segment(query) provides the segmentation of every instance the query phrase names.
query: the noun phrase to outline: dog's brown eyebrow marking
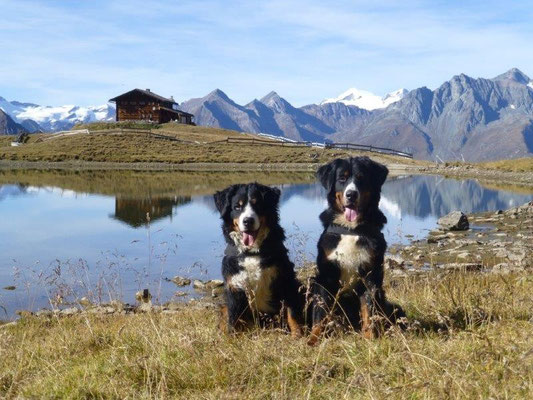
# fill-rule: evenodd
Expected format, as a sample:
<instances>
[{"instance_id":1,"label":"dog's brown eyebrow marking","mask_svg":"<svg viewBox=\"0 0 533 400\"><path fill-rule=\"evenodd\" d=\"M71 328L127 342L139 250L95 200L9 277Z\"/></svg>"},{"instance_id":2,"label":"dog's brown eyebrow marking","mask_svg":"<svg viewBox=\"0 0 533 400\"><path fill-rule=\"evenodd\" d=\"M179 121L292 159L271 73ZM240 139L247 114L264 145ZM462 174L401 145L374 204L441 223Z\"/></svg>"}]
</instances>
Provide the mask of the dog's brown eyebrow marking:
<instances>
[{"instance_id":1,"label":"dog's brown eyebrow marking","mask_svg":"<svg viewBox=\"0 0 533 400\"><path fill-rule=\"evenodd\" d=\"M238 203L241 207L244 203L244 201L243 200L239 200Z\"/></svg>"},{"instance_id":2,"label":"dog's brown eyebrow marking","mask_svg":"<svg viewBox=\"0 0 533 400\"><path fill-rule=\"evenodd\" d=\"M254 197L250 199L250 203L252 204L256 204L257 201L258 200Z\"/></svg>"},{"instance_id":3,"label":"dog's brown eyebrow marking","mask_svg":"<svg viewBox=\"0 0 533 400\"><path fill-rule=\"evenodd\" d=\"M344 171L343 175L346 177L350 176L349 175L349 171L347 170L345 171Z\"/></svg>"}]
</instances>

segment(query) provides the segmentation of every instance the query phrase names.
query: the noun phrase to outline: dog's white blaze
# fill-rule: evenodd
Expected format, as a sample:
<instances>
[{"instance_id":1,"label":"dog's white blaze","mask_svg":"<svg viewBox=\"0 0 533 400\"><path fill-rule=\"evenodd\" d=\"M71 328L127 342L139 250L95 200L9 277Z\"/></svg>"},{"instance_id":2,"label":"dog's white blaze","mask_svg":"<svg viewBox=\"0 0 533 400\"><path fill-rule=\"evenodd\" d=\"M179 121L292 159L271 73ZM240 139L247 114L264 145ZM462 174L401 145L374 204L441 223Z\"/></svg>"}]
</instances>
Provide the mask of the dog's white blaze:
<instances>
[{"instance_id":1,"label":"dog's white blaze","mask_svg":"<svg viewBox=\"0 0 533 400\"><path fill-rule=\"evenodd\" d=\"M245 231L246 229L244 225L244 219L247 218L252 218L254 222L252 229L254 231L258 230L259 228L260 223L259 222L259 218L257 214L252 208L250 204L251 203L247 203L243 212L239 217L239 228L241 231Z\"/></svg>"},{"instance_id":2,"label":"dog's white blaze","mask_svg":"<svg viewBox=\"0 0 533 400\"><path fill-rule=\"evenodd\" d=\"M260 256L248 256L238 263L243 269L231 278L231 286L245 291L249 297L252 304L258 310L262 312L274 312L270 303L271 295L271 284L276 275L276 269L272 267L260 268Z\"/></svg>"},{"instance_id":3,"label":"dog's white blaze","mask_svg":"<svg viewBox=\"0 0 533 400\"><path fill-rule=\"evenodd\" d=\"M353 191L357 190L357 188L354 182L352 180L346 187L343 193L343 196L345 201L347 200L347 196L346 195L348 191L353 190Z\"/></svg>"},{"instance_id":4,"label":"dog's white blaze","mask_svg":"<svg viewBox=\"0 0 533 400\"><path fill-rule=\"evenodd\" d=\"M359 276L358 269L362 264L370 262L371 257L368 251L357 244L359 237L358 235L341 235L341 238L336 248L328 257L329 260L338 262L341 270L341 284L350 286L358 281L360 277Z\"/></svg>"}]
</instances>

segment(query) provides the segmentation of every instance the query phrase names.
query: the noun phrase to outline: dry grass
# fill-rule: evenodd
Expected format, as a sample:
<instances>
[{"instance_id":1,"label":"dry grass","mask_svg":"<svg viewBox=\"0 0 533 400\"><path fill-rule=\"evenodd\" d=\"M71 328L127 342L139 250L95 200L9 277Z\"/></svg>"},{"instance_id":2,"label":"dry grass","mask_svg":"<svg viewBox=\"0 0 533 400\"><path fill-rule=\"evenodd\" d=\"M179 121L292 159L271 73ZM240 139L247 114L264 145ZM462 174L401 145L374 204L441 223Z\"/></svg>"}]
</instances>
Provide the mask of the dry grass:
<instances>
[{"instance_id":1,"label":"dry grass","mask_svg":"<svg viewBox=\"0 0 533 400\"><path fill-rule=\"evenodd\" d=\"M175 315L152 314L114 317L84 316L49 320L28 318L13 326L0 328L0 396L34 398L278 398L372 398L376 399L425 398L530 398L533 393L533 278L530 274L498 275L455 273L444 276L435 274L390 282L389 295L404 306L414 324L407 332L391 332L378 340L368 341L356 334L341 335L324 340L319 347L309 348L304 340L292 341L288 335L273 331L257 331L235 337L223 336L216 328L215 311L189 308Z\"/></svg>"},{"instance_id":2,"label":"dry grass","mask_svg":"<svg viewBox=\"0 0 533 400\"><path fill-rule=\"evenodd\" d=\"M420 162L399 157L346 151L340 150L299 147L262 146L227 144L193 144L176 142L154 137L144 133L127 133L121 134L100 132L89 135L83 134L36 142L47 134L31 135L27 144L17 147L11 147L12 136L0 137L0 160L53 162L66 161L143 163L167 163L172 164L195 163L253 163L258 164L281 163L322 163L337 157L344 157L357 154L366 154L386 163L420 164ZM237 132L213 128L189 126L176 124L168 124L155 131L186 140L209 142L223 139L229 136L244 136Z\"/></svg>"},{"instance_id":3,"label":"dry grass","mask_svg":"<svg viewBox=\"0 0 533 400\"><path fill-rule=\"evenodd\" d=\"M176 123L169 123L158 125L144 123L126 122L101 123L79 124L72 129L87 129L91 131L97 131L121 128L127 129L129 128L146 129L150 129L157 134L162 134L178 138L184 140L206 142L222 140L228 137L257 137L256 135L244 133L226 129L200 126L195 126Z\"/></svg>"},{"instance_id":4,"label":"dry grass","mask_svg":"<svg viewBox=\"0 0 533 400\"><path fill-rule=\"evenodd\" d=\"M525 158L509 160L504 160L477 164L478 167L483 168L494 169L502 171L521 172L533 172L533 157L528 157L530 158Z\"/></svg>"}]
</instances>

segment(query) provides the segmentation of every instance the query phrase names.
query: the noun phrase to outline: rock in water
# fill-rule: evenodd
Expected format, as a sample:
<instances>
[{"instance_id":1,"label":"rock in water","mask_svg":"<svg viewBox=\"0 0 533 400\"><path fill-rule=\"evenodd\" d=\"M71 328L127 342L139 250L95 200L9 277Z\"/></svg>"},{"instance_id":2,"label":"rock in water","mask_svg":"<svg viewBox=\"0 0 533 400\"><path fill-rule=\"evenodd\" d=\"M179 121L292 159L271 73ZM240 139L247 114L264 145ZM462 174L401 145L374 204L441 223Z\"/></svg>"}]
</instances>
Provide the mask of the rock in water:
<instances>
[{"instance_id":1,"label":"rock in water","mask_svg":"<svg viewBox=\"0 0 533 400\"><path fill-rule=\"evenodd\" d=\"M469 223L468 219L466 215L460 211L454 211L436 221L445 230L456 231L469 230Z\"/></svg>"},{"instance_id":2,"label":"rock in water","mask_svg":"<svg viewBox=\"0 0 533 400\"><path fill-rule=\"evenodd\" d=\"M180 276L176 276L169 280L178 286L181 287L185 286L189 286L191 283L191 279L185 278Z\"/></svg>"},{"instance_id":3,"label":"rock in water","mask_svg":"<svg viewBox=\"0 0 533 400\"><path fill-rule=\"evenodd\" d=\"M392 270L393 269L405 269L405 261L401 256L397 255L390 255L385 257L384 264L384 268Z\"/></svg>"},{"instance_id":4,"label":"rock in water","mask_svg":"<svg viewBox=\"0 0 533 400\"><path fill-rule=\"evenodd\" d=\"M206 290L206 286L204 282L200 280L194 280L193 283L193 288L197 290Z\"/></svg>"},{"instance_id":5,"label":"rock in water","mask_svg":"<svg viewBox=\"0 0 533 400\"><path fill-rule=\"evenodd\" d=\"M206 281L196 280L193 281L193 287L195 290L202 291L206 291L211 289L215 289L221 287L223 287L224 283L222 280L218 280L214 279L216 280L210 280Z\"/></svg>"}]
</instances>

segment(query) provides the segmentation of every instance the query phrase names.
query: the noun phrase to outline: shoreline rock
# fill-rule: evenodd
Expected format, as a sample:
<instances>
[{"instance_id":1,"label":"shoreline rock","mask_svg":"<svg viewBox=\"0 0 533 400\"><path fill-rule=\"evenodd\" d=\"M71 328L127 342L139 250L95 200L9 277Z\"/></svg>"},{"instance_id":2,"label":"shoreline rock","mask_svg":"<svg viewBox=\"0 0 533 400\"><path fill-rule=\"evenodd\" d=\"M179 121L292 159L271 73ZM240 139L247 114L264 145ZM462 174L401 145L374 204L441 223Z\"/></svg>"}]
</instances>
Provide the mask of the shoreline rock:
<instances>
[{"instance_id":1,"label":"shoreline rock","mask_svg":"<svg viewBox=\"0 0 533 400\"><path fill-rule=\"evenodd\" d=\"M469 222L467 216L463 212L459 211L454 211L441 218L436 222L445 230L450 231L463 231L469 229Z\"/></svg>"}]
</instances>

